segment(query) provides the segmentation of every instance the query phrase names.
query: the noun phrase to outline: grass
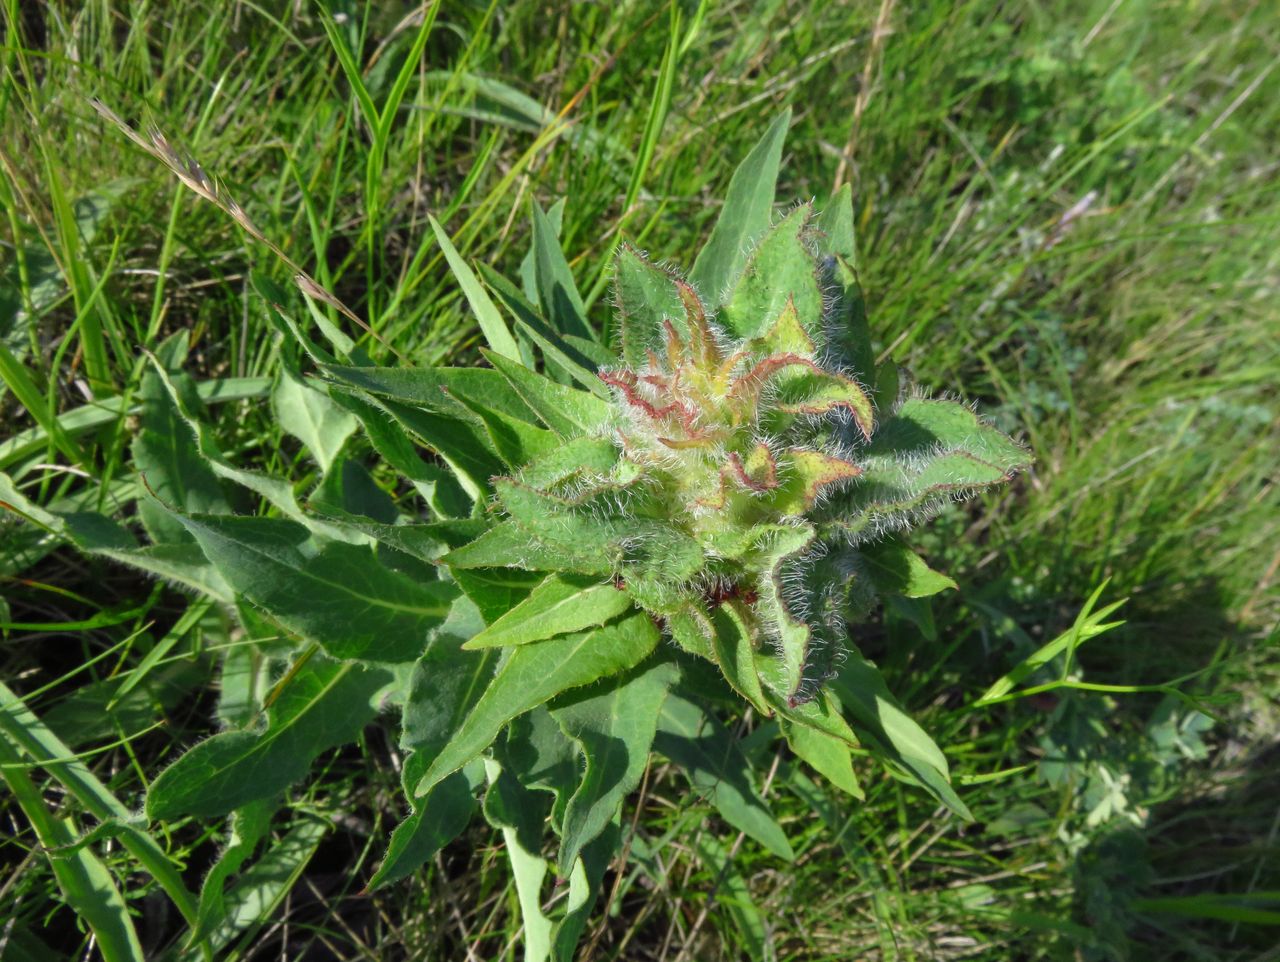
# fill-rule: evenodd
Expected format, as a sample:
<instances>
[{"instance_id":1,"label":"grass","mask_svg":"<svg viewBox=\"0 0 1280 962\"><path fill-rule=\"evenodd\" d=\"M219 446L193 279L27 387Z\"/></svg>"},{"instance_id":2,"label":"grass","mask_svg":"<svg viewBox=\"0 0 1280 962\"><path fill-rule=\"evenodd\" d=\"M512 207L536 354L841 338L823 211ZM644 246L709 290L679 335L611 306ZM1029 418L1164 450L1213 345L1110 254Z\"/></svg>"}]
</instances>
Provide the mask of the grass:
<instances>
[{"instance_id":1,"label":"grass","mask_svg":"<svg viewBox=\"0 0 1280 962\"><path fill-rule=\"evenodd\" d=\"M288 279L271 256L97 118L88 97L158 126L225 184L261 229L369 321L371 356L420 364L474 359L479 334L428 218L436 218L463 258L515 274L530 233L530 205L566 201L560 235L595 322L608 325L608 254L622 236L681 265L710 227L729 172L782 104L796 108L780 193L824 198L838 175L854 185L870 317L883 349L932 389L954 390L1033 445L1039 463L1014 494L939 518L921 545L962 587L936 609L933 633L891 611L864 628L857 641L947 753L977 822L962 826L908 787L865 771L867 802L853 808L779 757L769 793L800 854L789 868L715 823L660 766L633 802L635 864L592 925L592 959L1275 959L1277 860L1277 495L1280 193L1273 145L1280 140L1280 29L1266 4L810 4L798 2L577 5L517 3L381 4L5 4L0 83L0 465L41 505L129 513L140 489L130 465L131 414L146 354L176 329L191 332L193 375L208 381L219 444L236 462L306 483L315 473L265 401L288 352L272 334L249 274ZM107 915L130 909L149 955L161 956L178 925L158 889L194 888L227 838L227 826L187 824L160 838L127 820L157 769L215 727L228 702L215 670L246 638L220 609L67 549L8 514L3 524L0 676L7 687L0 802L0 958L94 957L73 891ZM221 942L225 958L515 958L519 922L496 834L475 826L419 876L369 897L359 894L399 813L395 745L376 726L295 795L292 859L255 879L261 907ZM1039 695L974 705L1001 673L1070 627L1102 584L1099 606L1127 598L1111 630L1068 648ZM102 837L67 858L47 852L106 817ZM177 879L154 879L153 845L184 867Z\"/></svg>"}]
</instances>

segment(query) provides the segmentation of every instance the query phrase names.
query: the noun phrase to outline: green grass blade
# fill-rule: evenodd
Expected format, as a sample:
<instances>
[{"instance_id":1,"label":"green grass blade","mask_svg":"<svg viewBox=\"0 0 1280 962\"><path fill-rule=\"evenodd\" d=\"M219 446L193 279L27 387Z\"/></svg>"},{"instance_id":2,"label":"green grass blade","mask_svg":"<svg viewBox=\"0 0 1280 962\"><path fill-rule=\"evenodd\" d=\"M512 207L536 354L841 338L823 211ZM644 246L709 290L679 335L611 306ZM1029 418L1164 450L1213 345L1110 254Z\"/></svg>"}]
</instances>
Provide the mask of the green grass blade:
<instances>
[{"instance_id":1,"label":"green grass blade","mask_svg":"<svg viewBox=\"0 0 1280 962\"><path fill-rule=\"evenodd\" d=\"M50 865L69 907L89 926L105 962L144 962L144 954L124 900L110 873L98 858L86 848L79 848L71 853L51 855ZM73 845L77 834L68 819L58 818L48 811L39 790L21 768L19 755L0 737L0 775L31 824L42 846L50 851Z\"/></svg>"}]
</instances>

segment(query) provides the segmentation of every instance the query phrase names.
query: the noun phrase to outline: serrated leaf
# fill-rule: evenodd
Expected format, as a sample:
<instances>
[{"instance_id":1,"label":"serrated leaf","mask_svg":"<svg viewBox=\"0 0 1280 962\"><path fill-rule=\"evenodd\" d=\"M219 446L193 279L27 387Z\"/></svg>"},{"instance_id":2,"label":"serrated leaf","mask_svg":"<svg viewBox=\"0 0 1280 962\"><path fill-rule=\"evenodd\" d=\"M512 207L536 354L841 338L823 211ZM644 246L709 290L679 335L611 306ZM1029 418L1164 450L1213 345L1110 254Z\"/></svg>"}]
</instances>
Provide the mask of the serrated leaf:
<instances>
[{"instance_id":1,"label":"serrated leaf","mask_svg":"<svg viewBox=\"0 0 1280 962\"><path fill-rule=\"evenodd\" d=\"M550 864L541 854L547 805L545 797L525 783L514 768L508 766L511 760L504 754L484 762L491 786L485 797L485 815L490 824L501 829L516 884L525 943L524 962L571 962L576 956L575 950L607 868L620 847L621 833L616 823L609 823L601 834L585 846L569 870L567 898L558 901L545 911L542 893Z\"/></svg>"},{"instance_id":2,"label":"serrated leaf","mask_svg":"<svg viewBox=\"0 0 1280 962\"><path fill-rule=\"evenodd\" d=\"M948 589L958 589L957 584L950 578L934 570L916 553L896 538L863 545L859 550L867 565L868 572L878 591L883 594L895 594L910 598L924 598Z\"/></svg>"},{"instance_id":3,"label":"serrated leaf","mask_svg":"<svg viewBox=\"0 0 1280 962\"><path fill-rule=\"evenodd\" d=\"M171 820L182 816L217 817L255 801L272 798L306 776L312 761L324 750L354 740L375 712L369 701L390 677L385 671L355 664L337 662L316 654L295 669L267 713L266 726L260 731L234 731L217 734L195 746L159 775L147 791L146 812L150 819Z\"/></svg>"},{"instance_id":4,"label":"serrated leaf","mask_svg":"<svg viewBox=\"0 0 1280 962\"><path fill-rule=\"evenodd\" d=\"M685 651L713 662L717 661L713 641L715 630L710 617L701 601L690 600L667 614L666 619L667 629L674 641Z\"/></svg>"},{"instance_id":5,"label":"serrated leaf","mask_svg":"<svg viewBox=\"0 0 1280 962\"><path fill-rule=\"evenodd\" d=\"M749 242L769 227L783 145L791 117L791 111L788 107L772 123L760 140L734 172L727 191L722 211L708 240L695 262L689 279L710 305L719 305L721 293L727 290L742 270Z\"/></svg>"},{"instance_id":6,"label":"serrated leaf","mask_svg":"<svg viewBox=\"0 0 1280 962\"><path fill-rule=\"evenodd\" d=\"M198 411L193 409L191 396L183 388L183 382L171 376L159 361L153 358L152 369L169 394L179 415L194 436L199 454L217 476L236 483L261 496L288 517L302 522L306 519L295 501L291 485L286 481L237 467L223 455L209 427L200 419Z\"/></svg>"},{"instance_id":7,"label":"serrated leaf","mask_svg":"<svg viewBox=\"0 0 1280 962\"><path fill-rule=\"evenodd\" d=\"M583 436L566 441L554 451L525 466L519 473L519 481L540 492L547 492L570 481L598 481L605 478L614 478L620 463L620 452L613 442L606 438Z\"/></svg>"},{"instance_id":8,"label":"serrated leaf","mask_svg":"<svg viewBox=\"0 0 1280 962\"><path fill-rule=\"evenodd\" d=\"M502 374L493 369L440 367L403 368L353 367L326 365L322 370L329 376L369 394L389 399L430 412L471 420L471 406L480 407L536 427L540 424L536 414Z\"/></svg>"},{"instance_id":9,"label":"serrated leaf","mask_svg":"<svg viewBox=\"0 0 1280 962\"><path fill-rule=\"evenodd\" d=\"M486 358L508 381L513 389L546 426L562 438L570 438L596 431L611 417L611 407L596 395L557 383L512 361L495 354L485 353Z\"/></svg>"},{"instance_id":10,"label":"serrated leaf","mask_svg":"<svg viewBox=\"0 0 1280 962\"><path fill-rule=\"evenodd\" d=\"M388 662L412 661L425 649L429 631L442 622L458 589L444 582L419 582L382 565L368 546L331 542L315 545L302 525L278 519L206 515L180 517L213 565L234 589L267 611L277 622L324 647L333 657Z\"/></svg>"},{"instance_id":11,"label":"serrated leaf","mask_svg":"<svg viewBox=\"0 0 1280 962\"><path fill-rule=\"evenodd\" d=\"M496 452L510 468L515 469L554 450L560 442L554 432L527 423L523 421L491 410L466 398L458 397L460 403L478 417L484 425Z\"/></svg>"},{"instance_id":12,"label":"serrated leaf","mask_svg":"<svg viewBox=\"0 0 1280 962\"><path fill-rule=\"evenodd\" d=\"M764 335L788 308L794 311L800 325L820 350L824 345L826 334L823 328L823 297L813 255L808 245L809 226L814 212L809 205L803 204L793 209L762 237L750 254L728 300L718 316L721 323L734 338L751 339Z\"/></svg>"},{"instance_id":13,"label":"serrated leaf","mask_svg":"<svg viewBox=\"0 0 1280 962\"><path fill-rule=\"evenodd\" d=\"M281 427L287 432L301 441L322 471L327 473L358 424L355 417L332 401L327 394L309 385L285 365L271 397L272 408Z\"/></svg>"},{"instance_id":14,"label":"serrated leaf","mask_svg":"<svg viewBox=\"0 0 1280 962\"><path fill-rule=\"evenodd\" d=\"M521 645L600 625L621 614L631 607L631 598L611 582L602 583L588 576L551 575L535 589L529 597L514 607L465 644L463 648L474 649Z\"/></svg>"},{"instance_id":15,"label":"serrated leaf","mask_svg":"<svg viewBox=\"0 0 1280 962\"><path fill-rule=\"evenodd\" d=\"M561 693L631 668L650 654L659 640L658 632L647 615L638 613L606 626L519 647L511 651L469 714L457 725L448 744L441 750L414 791L419 796L485 749L509 720Z\"/></svg>"},{"instance_id":16,"label":"serrated leaf","mask_svg":"<svg viewBox=\"0 0 1280 962\"><path fill-rule=\"evenodd\" d=\"M598 836L613 821L624 798L639 784L653 744L659 710L678 674L671 663L659 663L599 691L589 688L584 696L554 707L552 713L565 735L577 742L586 761L581 781L567 804L561 829L561 844L558 862L561 873L569 872L585 845Z\"/></svg>"},{"instance_id":17,"label":"serrated leaf","mask_svg":"<svg viewBox=\"0 0 1280 962\"><path fill-rule=\"evenodd\" d=\"M783 831L752 784L750 765L726 729L696 704L673 692L666 699L660 714L654 748L682 769L696 790L705 795L725 820L754 839L771 852L789 861L794 860L794 853Z\"/></svg>"},{"instance_id":18,"label":"serrated leaf","mask_svg":"<svg viewBox=\"0 0 1280 962\"><path fill-rule=\"evenodd\" d=\"M547 547L563 553L566 564L589 564L595 559L603 559L609 571L621 561L622 551L613 543L618 533L616 526L608 520L583 510L579 511L566 501L543 493L513 480L502 478L494 483L501 506L510 514L513 521L529 535Z\"/></svg>"},{"instance_id":19,"label":"serrated leaf","mask_svg":"<svg viewBox=\"0 0 1280 962\"><path fill-rule=\"evenodd\" d=\"M364 464L342 455L338 461L333 463L320 482L308 496L307 505L313 517L325 522L325 530L337 529L346 533L351 527L341 522L353 519L360 519L389 526L394 524L399 515L394 501L377 483ZM337 526L328 523L333 516L342 520Z\"/></svg>"},{"instance_id":20,"label":"serrated leaf","mask_svg":"<svg viewBox=\"0 0 1280 962\"><path fill-rule=\"evenodd\" d=\"M678 275L654 264L628 244L623 244L616 255L613 287L615 303L620 318L623 362L635 371L644 368L649 351L660 352L666 343L663 321L669 319L682 339L689 336L678 285Z\"/></svg>"},{"instance_id":21,"label":"serrated leaf","mask_svg":"<svg viewBox=\"0 0 1280 962\"><path fill-rule=\"evenodd\" d=\"M559 833L568 801L578 784L583 763L578 745L566 736L546 705L534 708L513 720L493 748L494 757L527 788L549 793L555 797L550 810L552 827ZM597 684L566 694L564 698L571 701L581 693L596 690Z\"/></svg>"},{"instance_id":22,"label":"serrated leaf","mask_svg":"<svg viewBox=\"0 0 1280 962\"><path fill-rule=\"evenodd\" d=\"M820 498L828 493L826 489L858 477L863 472L859 466L841 458L810 449L791 448L781 458L781 482L766 496L770 505L784 515L797 516L806 514Z\"/></svg>"},{"instance_id":23,"label":"serrated leaf","mask_svg":"<svg viewBox=\"0 0 1280 962\"><path fill-rule=\"evenodd\" d=\"M484 567L451 570L451 575L463 592L479 609L486 625L494 622L525 600L531 592L545 577L542 572L532 572L510 567Z\"/></svg>"},{"instance_id":24,"label":"serrated leaf","mask_svg":"<svg viewBox=\"0 0 1280 962\"><path fill-rule=\"evenodd\" d=\"M435 757L480 698L499 660L493 652L473 653L462 651L461 644L485 625L477 606L464 596L455 600L449 615L410 674L402 715L400 745L408 753L400 779L411 810L395 829L382 862L368 886L372 889L408 876L465 827L476 807L474 793L483 777L478 768L469 766L448 776L423 797L415 796L414 789Z\"/></svg>"},{"instance_id":25,"label":"serrated leaf","mask_svg":"<svg viewBox=\"0 0 1280 962\"><path fill-rule=\"evenodd\" d=\"M387 412L359 395L335 391L330 397L339 405L352 412L360 422L366 436L378 454L409 481L436 515L443 518L463 518L470 513L472 500L451 470L423 460L407 432Z\"/></svg>"},{"instance_id":26,"label":"serrated leaf","mask_svg":"<svg viewBox=\"0 0 1280 962\"><path fill-rule=\"evenodd\" d=\"M490 478L507 470L507 466L497 453L489 433L478 420L459 420L456 414L438 414L383 397L373 399L375 405L392 418L444 461L468 497L473 500L482 500L488 492Z\"/></svg>"},{"instance_id":27,"label":"serrated leaf","mask_svg":"<svg viewBox=\"0 0 1280 962\"><path fill-rule=\"evenodd\" d=\"M86 553L105 557L204 593L228 604L233 601L233 591L194 542L140 547L130 531L106 516L92 512L70 511L49 511L24 496L8 475L0 472L0 499L11 510Z\"/></svg>"}]
</instances>

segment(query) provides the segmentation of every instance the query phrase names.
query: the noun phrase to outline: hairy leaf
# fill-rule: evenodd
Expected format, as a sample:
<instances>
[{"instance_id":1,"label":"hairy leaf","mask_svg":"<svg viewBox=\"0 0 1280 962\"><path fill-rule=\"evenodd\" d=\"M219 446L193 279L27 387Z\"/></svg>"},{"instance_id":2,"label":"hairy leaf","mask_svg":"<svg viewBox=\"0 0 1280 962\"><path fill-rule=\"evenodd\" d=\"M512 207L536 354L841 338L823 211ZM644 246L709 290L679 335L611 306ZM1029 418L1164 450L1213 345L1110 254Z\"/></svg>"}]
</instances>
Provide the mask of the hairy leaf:
<instances>
[{"instance_id":1,"label":"hairy leaf","mask_svg":"<svg viewBox=\"0 0 1280 962\"><path fill-rule=\"evenodd\" d=\"M333 657L388 662L412 661L425 650L429 631L442 622L458 589L444 582L420 582L381 565L370 548L338 542L314 543L304 527L289 521L261 518L205 515L185 516L181 519L220 574L235 589L289 629L323 646Z\"/></svg>"},{"instance_id":2,"label":"hairy leaf","mask_svg":"<svg viewBox=\"0 0 1280 962\"><path fill-rule=\"evenodd\" d=\"M148 790L145 810L150 819L172 820L181 816L218 817L255 801L272 798L306 776L312 761L324 750L354 740L375 713L370 700L390 679L385 671L350 663L337 662L316 654L295 665L268 711L264 729L228 732L215 735L191 749L157 777Z\"/></svg>"},{"instance_id":3,"label":"hairy leaf","mask_svg":"<svg viewBox=\"0 0 1280 962\"><path fill-rule=\"evenodd\" d=\"M656 729L658 712L678 674L673 664L660 662L597 692L593 686L583 696L553 708L552 713L566 735L580 744L586 763L581 782L569 800L564 814L558 863L563 874L569 872L585 845L600 834L613 821L624 798L637 786L648 761Z\"/></svg>"},{"instance_id":4,"label":"hairy leaf","mask_svg":"<svg viewBox=\"0 0 1280 962\"><path fill-rule=\"evenodd\" d=\"M322 471L328 471L357 425L355 417L331 400L327 394L306 383L286 365L272 393L272 408L281 427L288 433L301 440ZM188 511L200 511L205 509L188 507Z\"/></svg>"},{"instance_id":5,"label":"hairy leaf","mask_svg":"<svg viewBox=\"0 0 1280 962\"><path fill-rule=\"evenodd\" d=\"M708 240L695 261L689 279L709 303L718 304L721 293L727 290L740 273L746 258L745 251L749 242L769 227L783 142L791 120L791 111L788 107L772 123L760 140L738 167L731 178L721 214Z\"/></svg>"},{"instance_id":6,"label":"hairy leaf","mask_svg":"<svg viewBox=\"0 0 1280 962\"><path fill-rule=\"evenodd\" d=\"M774 854L789 861L794 859L794 853L783 831L752 784L750 765L725 728L693 702L672 692L665 701L659 718L654 747L683 770L696 790L705 795L725 820L754 839Z\"/></svg>"},{"instance_id":7,"label":"hairy leaf","mask_svg":"<svg viewBox=\"0 0 1280 962\"><path fill-rule=\"evenodd\" d=\"M435 758L415 790L419 796L485 749L509 720L561 693L631 668L649 655L658 642L659 634L647 615L637 613L610 625L515 648L510 653L468 715L456 727L449 742Z\"/></svg>"},{"instance_id":8,"label":"hairy leaf","mask_svg":"<svg viewBox=\"0 0 1280 962\"><path fill-rule=\"evenodd\" d=\"M869 574L880 593L901 595L907 598L924 598L948 589L954 589L958 587L952 579L934 570L917 554L896 538L861 546L859 550L867 565Z\"/></svg>"},{"instance_id":9,"label":"hairy leaf","mask_svg":"<svg viewBox=\"0 0 1280 962\"><path fill-rule=\"evenodd\" d=\"M588 576L552 575L536 588L528 598L511 609L464 645L468 649L521 645L603 624L632 607L629 596L610 582L602 583Z\"/></svg>"}]
</instances>

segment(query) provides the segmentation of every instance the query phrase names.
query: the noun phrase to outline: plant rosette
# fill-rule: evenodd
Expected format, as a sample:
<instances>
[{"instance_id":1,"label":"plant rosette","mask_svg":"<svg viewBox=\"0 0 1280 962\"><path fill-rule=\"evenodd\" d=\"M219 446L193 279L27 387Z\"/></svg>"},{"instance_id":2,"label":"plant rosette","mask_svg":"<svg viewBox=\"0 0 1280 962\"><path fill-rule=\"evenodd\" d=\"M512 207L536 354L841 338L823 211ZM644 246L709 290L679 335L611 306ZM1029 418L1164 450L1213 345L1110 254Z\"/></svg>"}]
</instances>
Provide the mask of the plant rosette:
<instances>
[{"instance_id":1,"label":"plant rosette","mask_svg":"<svg viewBox=\"0 0 1280 962\"><path fill-rule=\"evenodd\" d=\"M151 783L145 810L150 819L234 817L240 839L206 881L207 930L283 797L324 750L354 740L380 709L399 712L407 810L371 886L407 876L464 829L477 806L504 835L520 899L528 959L571 958L608 864L622 848L621 808L655 752L670 761L731 825L783 859L793 850L761 794L758 774L722 720L735 695L775 728L796 757L846 793L861 797L852 759L867 754L966 818L940 749L902 709L852 639L880 599L911 607L955 584L912 552L902 534L953 501L1004 483L1029 464L1028 452L961 404L904 388L893 364L875 365L856 274L852 198L846 186L820 208L803 203L774 218L774 192L789 112L776 120L734 174L720 218L687 277L623 244L613 263L614 338L593 328L556 236L556 216L534 209L533 247L518 285L485 268L478 278L434 221L435 233L488 342L487 367L380 367L324 313L337 302L300 272L323 341L314 340L282 307L288 295L257 277L274 325L319 374L305 379L289 360L272 398L282 429L302 440L321 478L300 504L290 483L242 469L220 451L183 364L187 341L180 334L158 351L145 381L133 464L148 480L139 515L151 543L142 545L124 524L84 525L31 504L5 479L0 495L73 543L203 593L238 613L248 636L298 640L254 645L272 667L254 710L223 713L227 728L184 754ZM130 135L258 236L241 207L164 140ZM228 486L249 488L270 516L233 514ZM568 878L567 898L543 901L551 877ZM227 653L223 679L245 670L242 653ZM559 841L553 856L543 852L548 827Z\"/></svg>"}]
</instances>

